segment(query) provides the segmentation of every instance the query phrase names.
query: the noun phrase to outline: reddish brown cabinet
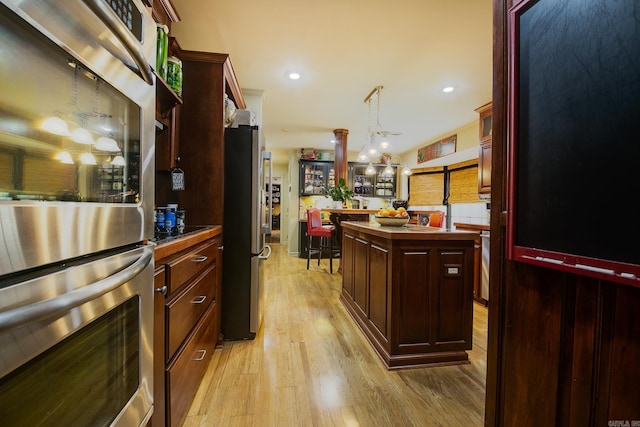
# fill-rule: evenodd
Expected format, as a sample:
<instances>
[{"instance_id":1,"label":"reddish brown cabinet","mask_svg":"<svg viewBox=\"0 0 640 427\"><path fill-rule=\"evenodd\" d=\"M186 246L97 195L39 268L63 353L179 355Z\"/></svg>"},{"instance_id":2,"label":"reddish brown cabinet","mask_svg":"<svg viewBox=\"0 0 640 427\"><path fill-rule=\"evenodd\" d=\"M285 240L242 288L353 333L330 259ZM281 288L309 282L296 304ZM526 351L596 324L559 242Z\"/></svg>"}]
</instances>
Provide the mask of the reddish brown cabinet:
<instances>
[{"instance_id":1,"label":"reddish brown cabinet","mask_svg":"<svg viewBox=\"0 0 640 427\"><path fill-rule=\"evenodd\" d=\"M222 240L221 228L217 225L195 234L158 245L156 252L156 274L154 286L156 290L154 321L154 414L152 420L152 426L178 426L182 424L216 346L220 343L220 304L221 290L220 283Z\"/></svg>"},{"instance_id":2,"label":"reddish brown cabinet","mask_svg":"<svg viewBox=\"0 0 640 427\"><path fill-rule=\"evenodd\" d=\"M381 358L388 369L468 362L467 352L472 346L473 287L474 275L474 240L476 233L466 232L448 232L433 228L386 227L380 227L364 222L343 222L342 258L343 276L343 287L340 299Z\"/></svg>"},{"instance_id":3,"label":"reddish brown cabinet","mask_svg":"<svg viewBox=\"0 0 640 427\"><path fill-rule=\"evenodd\" d=\"M478 172L478 193L483 194L490 194L491 190L491 169L492 147L492 103L490 102L474 110L479 113L479 149Z\"/></svg>"}]
</instances>

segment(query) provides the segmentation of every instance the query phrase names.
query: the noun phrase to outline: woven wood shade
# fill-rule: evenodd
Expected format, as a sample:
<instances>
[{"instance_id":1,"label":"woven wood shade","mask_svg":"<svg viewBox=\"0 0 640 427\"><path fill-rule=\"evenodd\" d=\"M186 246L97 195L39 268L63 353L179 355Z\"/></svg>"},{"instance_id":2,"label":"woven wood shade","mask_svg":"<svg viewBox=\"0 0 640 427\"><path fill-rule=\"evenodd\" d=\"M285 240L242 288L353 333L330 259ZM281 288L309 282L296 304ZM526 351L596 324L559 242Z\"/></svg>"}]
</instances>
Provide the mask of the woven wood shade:
<instances>
[{"instance_id":1,"label":"woven wood shade","mask_svg":"<svg viewBox=\"0 0 640 427\"><path fill-rule=\"evenodd\" d=\"M24 188L28 190L36 189L40 192L55 193L62 190L71 190L75 189L75 166L64 164L44 158L25 157L23 166L24 168Z\"/></svg>"},{"instance_id":2,"label":"woven wood shade","mask_svg":"<svg viewBox=\"0 0 640 427\"><path fill-rule=\"evenodd\" d=\"M467 162L456 165L459 169L450 168L450 190L449 203L473 203L482 201L478 196L478 165L476 160L471 162Z\"/></svg>"},{"instance_id":3,"label":"woven wood shade","mask_svg":"<svg viewBox=\"0 0 640 427\"><path fill-rule=\"evenodd\" d=\"M12 175L13 161L13 156L9 154L4 152L0 152L0 189L13 189Z\"/></svg>"},{"instance_id":4,"label":"woven wood shade","mask_svg":"<svg viewBox=\"0 0 640 427\"><path fill-rule=\"evenodd\" d=\"M414 169L413 173L410 177L410 191L409 195L410 205L416 206L433 205L442 205L444 197L444 168L438 167L436 168L428 168ZM450 175L450 188L449 203L474 203L483 201L478 196L478 160L472 160L455 164L448 167L448 172Z\"/></svg>"},{"instance_id":5,"label":"woven wood shade","mask_svg":"<svg viewBox=\"0 0 640 427\"><path fill-rule=\"evenodd\" d=\"M409 187L410 189L409 197L410 205L416 206L431 205L440 205L443 203L444 187L444 172L443 168L432 168L428 169L423 169L419 171L414 171L414 174L409 177L410 181Z\"/></svg>"}]
</instances>

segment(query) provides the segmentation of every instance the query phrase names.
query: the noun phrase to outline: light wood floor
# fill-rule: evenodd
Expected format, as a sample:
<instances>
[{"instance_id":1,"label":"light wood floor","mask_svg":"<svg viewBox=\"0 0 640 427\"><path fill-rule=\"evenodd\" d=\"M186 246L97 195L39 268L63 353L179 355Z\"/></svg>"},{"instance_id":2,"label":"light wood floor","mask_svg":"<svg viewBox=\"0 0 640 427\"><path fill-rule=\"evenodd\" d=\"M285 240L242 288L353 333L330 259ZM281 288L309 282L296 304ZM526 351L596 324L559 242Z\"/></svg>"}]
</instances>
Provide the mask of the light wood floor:
<instances>
[{"instance_id":1,"label":"light wood floor","mask_svg":"<svg viewBox=\"0 0 640 427\"><path fill-rule=\"evenodd\" d=\"M334 262L334 275L328 274L328 260L323 260L320 267L312 260L310 271L306 269L306 260L288 256L286 246L275 243L272 257L266 262L264 324L254 341L226 342L222 349L216 350L184 424L185 427L212 426L443 426L483 426L486 370L487 309L474 303L474 325L473 350L469 352L470 364L394 371L387 371L380 360L340 302L341 277Z\"/></svg>"}]
</instances>

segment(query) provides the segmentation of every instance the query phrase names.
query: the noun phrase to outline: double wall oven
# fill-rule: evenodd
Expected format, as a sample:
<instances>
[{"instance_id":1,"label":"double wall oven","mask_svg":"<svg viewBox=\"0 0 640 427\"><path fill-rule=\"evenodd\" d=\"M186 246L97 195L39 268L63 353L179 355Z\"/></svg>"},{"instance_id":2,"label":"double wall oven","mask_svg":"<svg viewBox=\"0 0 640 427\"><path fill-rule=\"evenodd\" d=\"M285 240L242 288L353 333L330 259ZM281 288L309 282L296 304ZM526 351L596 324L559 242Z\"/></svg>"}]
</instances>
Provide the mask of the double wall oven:
<instances>
[{"instance_id":1,"label":"double wall oven","mask_svg":"<svg viewBox=\"0 0 640 427\"><path fill-rule=\"evenodd\" d=\"M154 133L155 92L152 66L155 62L156 25L141 0L0 0L0 421L5 426L63 426L144 425L153 413L152 370L153 248L143 242L153 237Z\"/></svg>"}]
</instances>

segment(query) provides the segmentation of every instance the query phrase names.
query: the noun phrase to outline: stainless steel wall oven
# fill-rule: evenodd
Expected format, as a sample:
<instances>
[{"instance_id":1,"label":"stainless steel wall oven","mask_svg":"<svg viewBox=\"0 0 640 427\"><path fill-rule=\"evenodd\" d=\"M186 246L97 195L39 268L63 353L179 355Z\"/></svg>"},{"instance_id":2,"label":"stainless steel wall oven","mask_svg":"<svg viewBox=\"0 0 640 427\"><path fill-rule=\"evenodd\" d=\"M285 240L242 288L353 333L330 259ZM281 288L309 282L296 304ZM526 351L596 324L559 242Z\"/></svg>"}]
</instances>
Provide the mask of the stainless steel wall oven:
<instances>
[{"instance_id":1,"label":"stainless steel wall oven","mask_svg":"<svg viewBox=\"0 0 640 427\"><path fill-rule=\"evenodd\" d=\"M153 237L155 79L151 66L155 64L156 26L141 0L0 0L0 420L13 426L31 425L144 425L152 414L152 370L153 248L143 242Z\"/></svg>"}]
</instances>

